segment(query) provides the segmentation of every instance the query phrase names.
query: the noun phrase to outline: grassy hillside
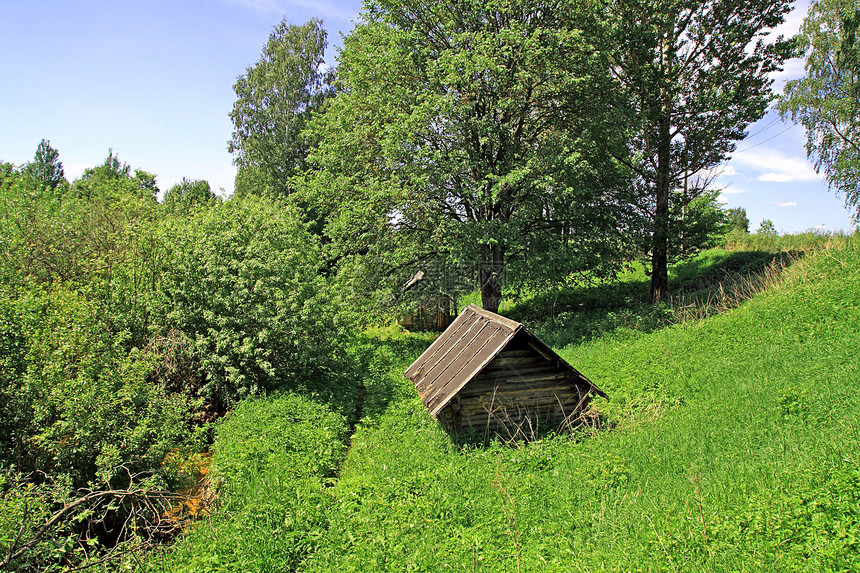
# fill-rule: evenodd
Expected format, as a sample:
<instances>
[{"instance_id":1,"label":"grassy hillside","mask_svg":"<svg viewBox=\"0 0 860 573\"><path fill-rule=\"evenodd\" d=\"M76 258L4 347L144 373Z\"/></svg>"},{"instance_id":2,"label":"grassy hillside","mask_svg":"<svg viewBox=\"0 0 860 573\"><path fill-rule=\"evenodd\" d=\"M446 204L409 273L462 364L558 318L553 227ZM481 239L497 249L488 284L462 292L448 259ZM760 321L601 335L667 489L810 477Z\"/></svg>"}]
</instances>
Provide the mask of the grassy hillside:
<instances>
[{"instance_id":1,"label":"grassy hillside","mask_svg":"<svg viewBox=\"0 0 860 573\"><path fill-rule=\"evenodd\" d=\"M562 354L611 395L611 401L596 404L610 429L512 447L502 444L462 450L452 445L407 388L380 416L365 420L354 436L339 482L335 486L331 527L305 567L307 571L691 571L854 570L860 568L860 472L858 467L860 352L860 248L855 240L845 248L824 250L789 268L784 281L733 311L696 323L689 323L646 334L621 330L611 337L561 349Z\"/></svg>"},{"instance_id":2,"label":"grassy hillside","mask_svg":"<svg viewBox=\"0 0 860 573\"><path fill-rule=\"evenodd\" d=\"M609 394L611 401L596 400L597 426L572 435L556 436L530 443L457 446L430 418L402 371L433 338L427 335L375 333L379 371L387 362L389 375L377 375L367 383L360 420L336 479L329 479L330 469L302 474L278 467L281 457L292 463L321 449L338 457L337 435L303 433L298 456L268 456L253 472L240 472L242 487L228 493L221 515L197 528L186 543L151 564L153 570L378 571L860 571L860 333L860 242L856 238L793 263L769 289L737 307L706 319L662 327L678 318L665 310L635 310L620 289L603 293L622 297L616 302L593 292L568 293L568 303L593 305L581 311L602 325L583 335L576 332L583 319L570 307L547 320L538 301L510 310L545 334L564 329L559 352ZM221 430L218 443L234 444L232 459L256 443L249 409ZM698 264L710 268L744 261L727 252L714 252ZM678 281L701 276L701 268L677 273ZM296 424L316 424L301 414ZM654 322L644 323L639 311L650 315Z\"/></svg>"}]
</instances>

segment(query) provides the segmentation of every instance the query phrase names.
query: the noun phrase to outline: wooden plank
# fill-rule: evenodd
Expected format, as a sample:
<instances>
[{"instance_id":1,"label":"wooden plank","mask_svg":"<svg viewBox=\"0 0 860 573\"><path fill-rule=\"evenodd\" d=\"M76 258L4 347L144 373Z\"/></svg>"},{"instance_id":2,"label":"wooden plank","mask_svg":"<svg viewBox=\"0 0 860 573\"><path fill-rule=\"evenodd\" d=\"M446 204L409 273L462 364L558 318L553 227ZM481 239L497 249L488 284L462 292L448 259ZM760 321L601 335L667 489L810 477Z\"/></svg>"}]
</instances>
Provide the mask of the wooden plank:
<instances>
[{"instance_id":1,"label":"wooden plank","mask_svg":"<svg viewBox=\"0 0 860 573\"><path fill-rule=\"evenodd\" d=\"M472 323L452 345L446 349L443 356L433 366L420 381L416 383L416 388L422 397L431 396L439 389L432 389L439 379L447 374L452 375L451 369L458 360L461 362L470 360L474 355L470 350L471 345L477 341L481 345L485 344L486 335L484 331L489 325L484 321ZM456 375L457 371L452 374Z\"/></svg>"},{"instance_id":2,"label":"wooden plank","mask_svg":"<svg viewBox=\"0 0 860 573\"><path fill-rule=\"evenodd\" d=\"M522 325L519 323L507 318L483 309L473 304L469 304L467 309L481 316L485 319L506 327L513 331L518 330Z\"/></svg>"},{"instance_id":3,"label":"wooden plank","mask_svg":"<svg viewBox=\"0 0 860 573\"><path fill-rule=\"evenodd\" d=\"M479 332L446 367L433 382L432 394L428 394L426 402L429 408L433 402L438 404L440 399L449 397L445 393L452 381L456 381L463 376L463 371L488 344L492 341L498 330L493 328L489 323L483 322L482 328Z\"/></svg>"},{"instance_id":4,"label":"wooden plank","mask_svg":"<svg viewBox=\"0 0 860 573\"><path fill-rule=\"evenodd\" d=\"M536 355L532 355L520 357L510 357L506 358L502 357L500 353L491 363L487 365L483 372L486 372L509 369L522 366L528 367L540 364L546 364L552 366L542 357Z\"/></svg>"},{"instance_id":5,"label":"wooden plank","mask_svg":"<svg viewBox=\"0 0 860 573\"><path fill-rule=\"evenodd\" d=\"M495 383L505 383L509 384L520 383L537 383L556 382L566 380L568 375L562 372L542 371L538 371L528 375L516 375L505 378L495 378L490 380Z\"/></svg>"},{"instance_id":6,"label":"wooden plank","mask_svg":"<svg viewBox=\"0 0 860 573\"><path fill-rule=\"evenodd\" d=\"M564 404L560 406L551 402L545 402L532 405L531 407L511 405L497 404L492 407L468 409L462 410L459 415L459 419L466 419L491 413L500 415L504 414L509 416L542 413L558 412L562 415L569 415L580 411L586 402L577 401Z\"/></svg>"},{"instance_id":7,"label":"wooden plank","mask_svg":"<svg viewBox=\"0 0 860 573\"><path fill-rule=\"evenodd\" d=\"M529 356L535 355L533 351L529 349L510 349L506 348L501 351L498 355L499 358L513 358Z\"/></svg>"},{"instance_id":8,"label":"wooden plank","mask_svg":"<svg viewBox=\"0 0 860 573\"><path fill-rule=\"evenodd\" d=\"M502 327L497 327L477 351L467 353L472 354L472 358L459 363L460 359L452 366L452 370L458 370L455 374L449 377L447 381L440 378L435 384L438 389L434 396L425 402L433 415L439 408L444 407L450 397L455 394L493 358L498 351L514 333Z\"/></svg>"},{"instance_id":9,"label":"wooden plank","mask_svg":"<svg viewBox=\"0 0 860 573\"><path fill-rule=\"evenodd\" d=\"M563 394L579 394L577 387L557 383L559 382L554 380L551 384L536 386L530 383L520 384L511 384L491 386L484 386L472 388L471 385L461 390L459 394L463 400L474 399L495 394L516 395L525 395L529 394L538 395Z\"/></svg>"},{"instance_id":10,"label":"wooden plank","mask_svg":"<svg viewBox=\"0 0 860 573\"><path fill-rule=\"evenodd\" d=\"M569 372L555 368L545 364L538 364L540 365L519 368L489 371L483 371L480 375L475 378L474 382L509 380L528 379L533 376L537 376L539 380L542 376L560 378L570 378Z\"/></svg>"},{"instance_id":11,"label":"wooden plank","mask_svg":"<svg viewBox=\"0 0 860 573\"><path fill-rule=\"evenodd\" d=\"M405 372L406 377L412 381L417 382L416 378L419 378L426 374L428 363L432 368L432 365L438 363L441 357L440 353L446 351L451 345L450 343L452 339L459 338L464 330L470 328L474 321L474 313L464 313L458 316L449 328L433 342Z\"/></svg>"},{"instance_id":12,"label":"wooden plank","mask_svg":"<svg viewBox=\"0 0 860 573\"><path fill-rule=\"evenodd\" d=\"M492 407L502 406L507 408L512 407L525 407L532 408L540 404L544 404L549 406L562 404L565 408L571 404L575 404L581 402L581 396L573 395L569 395L547 394L538 396L534 395L500 395L468 399L460 408L461 412L486 409Z\"/></svg>"},{"instance_id":13,"label":"wooden plank","mask_svg":"<svg viewBox=\"0 0 860 573\"><path fill-rule=\"evenodd\" d=\"M506 394L501 393L471 398L463 397L460 404L460 413L491 409L498 407L512 407L533 408L540 404L550 407L570 407L582 403L588 399L588 393L556 393L551 392L538 395L523 393Z\"/></svg>"}]
</instances>

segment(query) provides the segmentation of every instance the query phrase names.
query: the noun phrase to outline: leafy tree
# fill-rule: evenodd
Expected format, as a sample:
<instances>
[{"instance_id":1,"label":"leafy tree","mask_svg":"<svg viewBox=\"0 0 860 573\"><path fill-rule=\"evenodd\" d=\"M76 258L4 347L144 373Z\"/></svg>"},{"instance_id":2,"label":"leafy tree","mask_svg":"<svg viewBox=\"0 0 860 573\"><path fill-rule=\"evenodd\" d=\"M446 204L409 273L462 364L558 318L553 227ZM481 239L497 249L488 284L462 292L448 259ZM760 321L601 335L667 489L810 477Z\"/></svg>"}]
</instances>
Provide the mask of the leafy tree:
<instances>
[{"instance_id":1,"label":"leafy tree","mask_svg":"<svg viewBox=\"0 0 860 573\"><path fill-rule=\"evenodd\" d=\"M19 175L13 163L0 161L0 190L3 190L7 187L12 185L13 181L17 179Z\"/></svg>"},{"instance_id":2,"label":"leafy tree","mask_svg":"<svg viewBox=\"0 0 860 573\"><path fill-rule=\"evenodd\" d=\"M64 175L63 165L59 158L59 152L51 146L48 140L43 139L38 146L35 155L34 160L23 169L31 184L38 187L47 188L53 191L67 182Z\"/></svg>"},{"instance_id":3,"label":"leafy tree","mask_svg":"<svg viewBox=\"0 0 860 573\"><path fill-rule=\"evenodd\" d=\"M194 206L200 206L212 204L216 200L216 196L212 191L208 182L204 180L190 180L184 177L181 182L176 184L165 193L164 200L165 207L173 211L186 211Z\"/></svg>"},{"instance_id":4,"label":"leafy tree","mask_svg":"<svg viewBox=\"0 0 860 573\"><path fill-rule=\"evenodd\" d=\"M230 115L234 129L228 148L235 156L234 162L238 167L235 188L237 194L250 193L281 195L289 194L292 189L289 179L304 169L309 143L302 132L312 112L320 107L326 97L332 93L333 72L324 70L324 54L327 44L327 35L321 20L313 19L303 25L291 25L284 19L273 30L258 62L239 77L234 87L237 98Z\"/></svg>"},{"instance_id":5,"label":"leafy tree","mask_svg":"<svg viewBox=\"0 0 860 573\"><path fill-rule=\"evenodd\" d=\"M691 256L703 249L711 248L717 245L727 231L726 220L726 213L719 201L720 190L706 190L689 201L680 200L673 202L674 211L671 215L669 251L671 263Z\"/></svg>"},{"instance_id":6,"label":"leafy tree","mask_svg":"<svg viewBox=\"0 0 860 573\"><path fill-rule=\"evenodd\" d=\"M766 237L773 237L779 235L772 220L768 219L763 219L755 233L758 235Z\"/></svg>"},{"instance_id":7,"label":"leafy tree","mask_svg":"<svg viewBox=\"0 0 860 573\"><path fill-rule=\"evenodd\" d=\"M618 156L638 177L642 208L649 218L650 254L652 271L651 300L657 302L667 295L672 202L691 200L707 189L707 178L700 175L727 159L735 147L734 141L742 139L749 124L762 116L771 98L769 74L778 69L789 52L790 44L780 38L769 44L763 40L768 31L781 23L791 6L790 0L756 0L745 2L732 2L720 0L619 0L609 4L612 21L606 42L607 66L629 111L624 127L631 135L626 155ZM687 193L673 193L683 187Z\"/></svg>"},{"instance_id":8,"label":"leafy tree","mask_svg":"<svg viewBox=\"0 0 860 573\"><path fill-rule=\"evenodd\" d=\"M32 284L65 283L87 291L89 299L101 304L102 327L114 334L127 330L131 335L128 340L129 346L145 344L148 324L147 304L158 274L161 249L155 240L158 208L149 191L140 192L139 179L90 180L85 183L86 194L68 193L59 195L46 188L31 188L24 177L12 179L0 195L0 281L4 286L26 288Z\"/></svg>"},{"instance_id":9,"label":"leafy tree","mask_svg":"<svg viewBox=\"0 0 860 573\"><path fill-rule=\"evenodd\" d=\"M817 0L811 3L797 39L797 48L806 56L805 77L788 82L778 103L778 108L783 118L788 117L804 126L807 137L806 150L817 171L823 170L831 188L844 193L846 206L854 209L855 218L860 217L860 43L857 38L860 21L860 7L852 0Z\"/></svg>"},{"instance_id":10,"label":"leafy tree","mask_svg":"<svg viewBox=\"0 0 860 573\"><path fill-rule=\"evenodd\" d=\"M159 191L155 175L140 169L135 169L133 175L130 165L120 161L111 148L107 157L101 165L91 168L87 168L79 179L74 182L72 188L78 196L86 198L94 198L99 193L108 193L117 192L121 189L132 192L137 195L146 197L154 201ZM133 185L124 185L118 182L129 182Z\"/></svg>"},{"instance_id":11,"label":"leafy tree","mask_svg":"<svg viewBox=\"0 0 860 573\"><path fill-rule=\"evenodd\" d=\"M587 269L595 276L612 271L622 245L622 231L630 226L620 166L596 148L594 138L612 139L614 132L596 106L600 97L593 48L583 29L595 25L592 3L507 0L498 2L375 0L367 3L360 23L345 41L338 72L342 90L324 114L314 119L310 132L320 143L310 156L317 171L312 171L302 198L326 212L328 229L346 271L355 270L359 287L378 292L380 284L401 285L418 270L441 267L453 275L474 271L480 285L484 309L497 310L503 294L504 275L522 285L567 277Z\"/></svg>"},{"instance_id":12,"label":"leafy tree","mask_svg":"<svg viewBox=\"0 0 860 573\"><path fill-rule=\"evenodd\" d=\"M749 234L749 220L745 208L741 207L731 208L726 210L726 226L728 231L736 231L745 234Z\"/></svg>"}]
</instances>

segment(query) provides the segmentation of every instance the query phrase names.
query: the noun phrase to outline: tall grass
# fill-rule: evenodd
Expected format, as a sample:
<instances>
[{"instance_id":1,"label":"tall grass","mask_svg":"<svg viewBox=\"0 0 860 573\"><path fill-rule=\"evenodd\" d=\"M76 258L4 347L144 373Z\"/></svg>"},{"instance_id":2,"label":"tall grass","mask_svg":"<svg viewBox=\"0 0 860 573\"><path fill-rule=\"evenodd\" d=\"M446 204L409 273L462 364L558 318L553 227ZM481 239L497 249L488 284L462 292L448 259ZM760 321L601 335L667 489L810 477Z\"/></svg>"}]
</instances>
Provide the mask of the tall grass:
<instances>
[{"instance_id":1,"label":"tall grass","mask_svg":"<svg viewBox=\"0 0 860 573\"><path fill-rule=\"evenodd\" d=\"M565 287L525 298L503 310L503 314L524 323L552 346L564 346L604 337L622 337L655 331L670 325L703 318L732 309L779 281L783 270L808 254L823 249L839 249L853 240L851 235L812 233L797 235L774 235L776 248L768 250L738 250L740 243L705 251L686 261L675 264L670 269L670 297L656 306L648 302L649 280L642 265L635 265L615 281L586 286Z\"/></svg>"},{"instance_id":2,"label":"tall grass","mask_svg":"<svg viewBox=\"0 0 860 573\"><path fill-rule=\"evenodd\" d=\"M860 245L855 238L842 247L822 250L794 263L766 289L741 306L705 320L684 323L647 334L618 335L560 348L561 354L609 393L611 401L595 403L614 429L551 438L528 444L459 448L438 428L406 383L378 415L366 418L356 431L334 494L330 525L305 571L824 571L860 569L860 399L856 388L860 375Z\"/></svg>"},{"instance_id":3,"label":"tall grass","mask_svg":"<svg viewBox=\"0 0 860 573\"><path fill-rule=\"evenodd\" d=\"M759 233L739 233L735 232L729 233L726 237L724 248L731 251L765 251L769 252L788 251L800 251L809 252L824 248L830 244L844 242L849 235L842 231L833 232L811 229L804 232L791 234Z\"/></svg>"},{"instance_id":4,"label":"tall grass","mask_svg":"<svg viewBox=\"0 0 860 573\"><path fill-rule=\"evenodd\" d=\"M332 499L327 490L342 458L347 427L345 417L305 397L283 394L272 398L246 400L239 405L218 428L213 450L211 476L220 501L210 516L196 523L171 550L151 556L143 568L148 571L295 571L315 551L329 524Z\"/></svg>"}]
</instances>

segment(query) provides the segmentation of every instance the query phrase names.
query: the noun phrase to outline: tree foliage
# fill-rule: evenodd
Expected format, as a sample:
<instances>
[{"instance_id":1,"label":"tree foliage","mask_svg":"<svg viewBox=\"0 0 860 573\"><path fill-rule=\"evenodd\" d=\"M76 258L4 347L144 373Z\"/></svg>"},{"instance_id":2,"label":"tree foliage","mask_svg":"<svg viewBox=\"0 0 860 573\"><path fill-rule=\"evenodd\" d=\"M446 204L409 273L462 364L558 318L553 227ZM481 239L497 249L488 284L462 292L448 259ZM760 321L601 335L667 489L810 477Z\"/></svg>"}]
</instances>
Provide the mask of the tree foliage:
<instances>
[{"instance_id":1,"label":"tree foliage","mask_svg":"<svg viewBox=\"0 0 860 573\"><path fill-rule=\"evenodd\" d=\"M91 168L87 168L79 179L73 183L72 190L80 197L91 199L101 194L106 195L112 195L118 192L120 186L125 191L132 189L136 189L138 195L149 198L154 201L159 191L155 175L141 169L132 170L131 165L120 161L118 155L114 155L112 148L102 165Z\"/></svg>"},{"instance_id":2,"label":"tree foliage","mask_svg":"<svg viewBox=\"0 0 860 573\"><path fill-rule=\"evenodd\" d=\"M180 212L184 212L195 207L210 205L217 199L208 182L204 180L190 180L184 177L181 182L176 184L165 192L163 203L166 208L172 211Z\"/></svg>"},{"instance_id":3,"label":"tree foliage","mask_svg":"<svg viewBox=\"0 0 860 573\"><path fill-rule=\"evenodd\" d=\"M108 486L121 465L134 472L161 468L164 456L187 437L188 399L180 395L171 395L147 380L156 356L140 351L129 352L125 344L127 332L112 333L101 319L98 303L66 286L47 286L28 289L17 296L8 294L0 298L0 345L10 352L2 357L4 375L0 415L3 440L0 446L0 459L25 472L40 471L52 476L67 475L75 489L94 481Z\"/></svg>"},{"instance_id":4,"label":"tree foliage","mask_svg":"<svg viewBox=\"0 0 860 573\"><path fill-rule=\"evenodd\" d=\"M38 146L35 155L34 160L26 165L24 169L24 173L32 185L47 188L54 191L68 183L65 178L63 165L59 158L59 152L50 145L50 141L43 139Z\"/></svg>"},{"instance_id":5,"label":"tree foliage","mask_svg":"<svg viewBox=\"0 0 860 573\"><path fill-rule=\"evenodd\" d=\"M497 310L502 294L503 276L522 283L561 279L586 269L595 275L611 271L623 239L622 230L630 226L619 165L596 149L596 138L611 139L613 133L596 103L600 86L593 46L582 28L595 25L591 2L528 2L517 0L482 2L380 0L367 3L360 25L346 38L338 72L342 91L310 128L320 147L312 152L313 170L304 198L327 214L327 232L343 257L361 261L370 286L389 279L402 283L417 270L441 266L456 274L475 270L485 308Z\"/></svg>"},{"instance_id":6,"label":"tree foliage","mask_svg":"<svg viewBox=\"0 0 860 573\"><path fill-rule=\"evenodd\" d=\"M631 135L626 152L620 158L637 174L643 212L650 220L649 226L652 279L651 298L655 301L665 297L668 287L667 267L670 257L672 202L689 202L707 189L708 179L705 172L728 158L735 148L734 142L743 138L748 125L762 116L771 98L769 74L778 69L789 52L789 44L780 38L770 43L764 40L771 29L782 23L791 6L790 0L739 2L720 0L619 0L610 4L611 23L605 46L608 66L627 110L626 128Z\"/></svg>"},{"instance_id":7,"label":"tree foliage","mask_svg":"<svg viewBox=\"0 0 860 573\"><path fill-rule=\"evenodd\" d=\"M811 3L797 39L798 50L806 57L805 68L806 76L787 83L778 104L781 115L805 126L807 138L806 149L817 171L824 171L830 187L844 194L846 206L854 209L854 217L860 217L860 118L860 44L857 37L860 24L860 8L853 0L817 0Z\"/></svg>"},{"instance_id":8,"label":"tree foliage","mask_svg":"<svg viewBox=\"0 0 860 573\"><path fill-rule=\"evenodd\" d=\"M141 194L134 180L91 182L92 198L53 192L49 186L33 188L23 176L12 180L0 198L0 372L0 466L14 464L20 472L42 471L55 477L66 476L75 488L93 481L109 482L114 469L122 464L131 469L160 472L164 454L187 438L188 400L150 379L161 357L146 347L149 331L149 309L159 254L154 241L156 203Z\"/></svg>"},{"instance_id":9,"label":"tree foliage","mask_svg":"<svg viewBox=\"0 0 860 573\"><path fill-rule=\"evenodd\" d=\"M331 92L332 73L324 69L324 54L327 44L327 35L321 20L313 19L303 25L292 25L283 19L273 30L258 62L237 79L234 88L237 97L230 115L234 128L228 150L235 155L234 163L238 166L235 189L237 194L253 193L276 196L289 194L292 189L289 179L303 170L309 144L302 132L312 112L317 109Z\"/></svg>"},{"instance_id":10,"label":"tree foliage","mask_svg":"<svg viewBox=\"0 0 860 573\"><path fill-rule=\"evenodd\" d=\"M736 208L730 208L726 210L726 224L729 231L733 231L735 230L743 234L749 234L749 220L745 208L741 207Z\"/></svg>"}]
</instances>

